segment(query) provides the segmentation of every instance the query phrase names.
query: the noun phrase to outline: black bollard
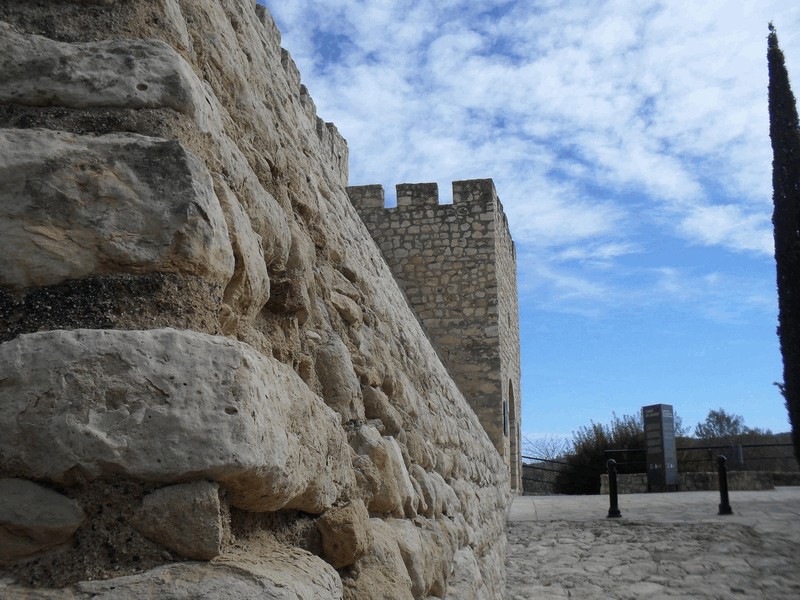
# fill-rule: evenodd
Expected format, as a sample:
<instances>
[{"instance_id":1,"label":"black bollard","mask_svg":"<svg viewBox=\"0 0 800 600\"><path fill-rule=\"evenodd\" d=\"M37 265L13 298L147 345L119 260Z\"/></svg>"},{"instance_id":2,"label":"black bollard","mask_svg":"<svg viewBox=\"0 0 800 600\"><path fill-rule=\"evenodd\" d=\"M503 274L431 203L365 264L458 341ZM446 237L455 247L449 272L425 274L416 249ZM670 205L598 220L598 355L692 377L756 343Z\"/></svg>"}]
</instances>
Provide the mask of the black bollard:
<instances>
[{"instance_id":1,"label":"black bollard","mask_svg":"<svg viewBox=\"0 0 800 600\"><path fill-rule=\"evenodd\" d=\"M618 502L616 462L613 458L607 461L609 485L609 489L610 505L607 518L619 518L622 516L618 506Z\"/></svg>"},{"instance_id":2,"label":"black bollard","mask_svg":"<svg viewBox=\"0 0 800 600\"><path fill-rule=\"evenodd\" d=\"M733 514L729 499L726 460L725 456L719 456L717 460L718 464L719 488L720 494L719 515L728 515Z\"/></svg>"}]
</instances>

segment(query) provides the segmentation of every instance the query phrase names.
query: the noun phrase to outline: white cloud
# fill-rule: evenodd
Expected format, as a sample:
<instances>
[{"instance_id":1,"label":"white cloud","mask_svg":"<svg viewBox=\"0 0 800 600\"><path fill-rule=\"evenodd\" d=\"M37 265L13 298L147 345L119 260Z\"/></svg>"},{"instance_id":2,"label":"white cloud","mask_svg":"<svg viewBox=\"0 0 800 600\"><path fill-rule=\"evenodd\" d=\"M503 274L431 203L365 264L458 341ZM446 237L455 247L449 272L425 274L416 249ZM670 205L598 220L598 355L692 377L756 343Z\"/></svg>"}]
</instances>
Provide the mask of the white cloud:
<instances>
[{"instance_id":1,"label":"white cloud","mask_svg":"<svg viewBox=\"0 0 800 600\"><path fill-rule=\"evenodd\" d=\"M680 227L689 239L708 245L721 246L737 251L752 251L772 256L774 249L769 214L763 213L748 214L739 206L731 205L695 206L684 218Z\"/></svg>"},{"instance_id":2,"label":"white cloud","mask_svg":"<svg viewBox=\"0 0 800 600\"><path fill-rule=\"evenodd\" d=\"M588 262L598 266L612 266L614 259L638 253L642 250L637 246L630 243L606 243L604 244L594 244L568 247L557 254L557 259L566 262Z\"/></svg>"},{"instance_id":3,"label":"white cloud","mask_svg":"<svg viewBox=\"0 0 800 600\"><path fill-rule=\"evenodd\" d=\"M671 266L671 256L657 257L674 275L653 281L631 267L632 259L657 255L654 237L754 257L771 254L770 160L766 105L766 23L775 20L791 72L800 73L800 3L777 0L710 0L696 4L654 0L608 0L592 3L565 0L472 2L467 0L426 1L352 0L278 0L268 2L323 118L334 121L350 143L352 183L383 183L387 191L400 181L438 181L444 194L452 179L494 177L519 246L534 249L538 260L519 264L521 277L546 298L601 304L646 301L634 286L678 294L699 282L684 266ZM324 61L314 31L342 40L336 62ZM714 285L699 285L716 302Z\"/></svg>"}]
</instances>

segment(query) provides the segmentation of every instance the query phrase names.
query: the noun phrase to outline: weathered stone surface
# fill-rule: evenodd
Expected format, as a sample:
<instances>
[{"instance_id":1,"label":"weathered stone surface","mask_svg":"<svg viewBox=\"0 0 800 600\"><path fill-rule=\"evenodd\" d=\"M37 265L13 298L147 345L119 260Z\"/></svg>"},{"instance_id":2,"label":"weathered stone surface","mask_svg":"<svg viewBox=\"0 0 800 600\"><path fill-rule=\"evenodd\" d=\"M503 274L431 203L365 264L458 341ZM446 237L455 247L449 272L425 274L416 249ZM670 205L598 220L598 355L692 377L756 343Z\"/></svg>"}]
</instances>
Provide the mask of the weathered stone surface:
<instances>
[{"instance_id":1,"label":"weathered stone surface","mask_svg":"<svg viewBox=\"0 0 800 600\"><path fill-rule=\"evenodd\" d=\"M63 589L54 590L52 589L35 589L13 584L9 581L0 580L0 592L4 600L75 600L78 598L71 590Z\"/></svg>"},{"instance_id":2,"label":"weathered stone surface","mask_svg":"<svg viewBox=\"0 0 800 600\"><path fill-rule=\"evenodd\" d=\"M363 421L365 417L360 385L355 373L348 349L338 336L333 336L327 343L319 347L316 358L316 374L321 384L323 397L327 405L331 407L339 413L343 422L354 420Z\"/></svg>"},{"instance_id":3,"label":"weathered stone surface","mask_svg":"<svg viewBox=\"0 0 800 600\"><path fill-rule=\"evenodd\" d=\"M213 122L218 129L219 117L211 109L204 86L177 52L161 40L116 40L79 44L61 43L38 35L23 35L6 23L0 22L0 102L37 106L93 107L168 108L193 117L208 128Z\"/></svg>"},{"instance_id":4,"label":"weathered stone surface","mask_svg":"<svg viewBox=\"0 0 800 600\"><path fill-rule=\"evenodd\" d=\"M378 474L377 489L373 489L373 494L368 506L370 512L402 517L406 506L411 503L415 495L414 489L405 466L399 446L395 439L387 436L382 436L375 428L368 425L362 425L355 434L352 444L357 453L369 457Z\"/></svg>"},{"instance_id":5,"label":"weathered stone surface","mask_svg":"<svg viewBox=\"0 0 800 600\"><path fill-rule=\"evenodd\" d=\"M134 518L134 526L146 537L168 548L183 557L208 561L221 553L223 530L218 484L204 481L190 483L174 485L158 489L145 497L142 506Z\"/></svg>"},{"instance_id":6,"label":"weathered stone surface","mask_svg":"<svg viewBox=\"0 0 800 600\"><path fill-rule=\"evenodd\" d=\"M215 184L215 191L225 216L235 259L235 269L232 278L225 289L224 300L229 308L229 319L249 318L259 311L269 299L270 291L270 282L261 238L253 229L250 221L233 192L224 182L217 180Z\"/></svg>"},{"instance_id":7,"label":"weathered stone surface","mask_svg":"<svg viewBox=\"0 0 800 600\"><path fill-rule=\"evenodd\" d=\"M313 244L306 233L295 224L290 226L291 238L285 269L277 280L273 280L273 288L268 308L275 313L293 313L297 315L300 322L304 323L308 317L311 306L308 281L310 277L315 252Z\"/></svg>"},{"instance_id":8,"label":"weathered stone surface","mask_svg":"<svg viewBox=\"0 0 800 600\"><path fill-rule=\"evenodd\" d=\"M436 490L427 473L420 465L412 464L408 471L413 484L415 482L415 489L421 497L420 511L425 517L441 516L441 500L438 500ZM439 512L436 516L437 506Z\"/></svg>"},{"instance_id":9,"label":"weathered stone surface","mask_svg":"<svg viewBox=\"0 0 800 600\"><path fill-rule=\"evenodd\" d=\"M338 417L315 396L291 369L252 350L249 346L224 338L166 329L145 331L56 331L25 335L0 346L0 462L13 465L27 476L66 482L78 476L90 478L116 473L151 481L176 481L191 475L218 481L229 490L232 504L250 510L263 511L289 507L317 513L324 511L352 481L349 453Z\"/></svg>"},{"instance_id":10,"label":"weathered stone surface","mask_svg":"<svg viewBox=\"0 0 800 600\"><path fill-rule=\"evenodd\" d=\"M193 599L222 600L251 600L257 598L267 598L277 600L342 600L342 584L336 571L321 559L301 550L277 546L272 548L260 548L257 558L249 559L237 556L224 556L213 563L178 563L156 568L140 574L97 581L84 581L64 590L33 590L16 585L0 586L4 598L16 600L32 599L119 600L182 600Z\"/></svg>"},{"instance_id":11,"label":"weathered stone surface","mask_svg":"<svg viewBox=\"0 0 800 600\"><path fill-rule=\"evenodd\" d=\"M418 464L428 470L433 469L435 465L435 458L429 441L413 429L407 432L406 444L410 458L413 462Z\"/></svg>"},{"instance_id":12,"label":"weathered stone surface","mask_svg":"<svg viewBox=\"0 0 800 600\"><path fill-rule=\"evenodd\" d=\"M358 499L351 502L344 506L330 509L317 520L317 527L321 534L325 558L337 569L351 564L368 552L372 543L372 536L369 524L369 514L362 500Z\"/></svg>"},{"instance_id":13,"label":"weathered stone surface","mask_svg":"<svg viewBox=\"0 0 800 600\"><path fill-rule=\"evenodd\" d=\"M197 275L226 285L234 272L234 258L223 214L212 189L210 177L204 166L178 142L129 134L112 134L98 137L82 136L44 130L0 130L0 250L6 259L0 263L0 284L18 289L55 284L92 275L127 273L170 272Z\"/></svg>"},{"instance_id":14,"label":"weathered stone surface","mask_svg":"<svg viewBox=\"0 0 800 600\"><path fill-rule=\"evenodd\" d=\"M221 205L235 266L214 280L197 266L157 274L182 280L149 299L146 287L112 286L107 297L126 296L123 302L103 301L103 320L95 319L73 293L55 297L47 288L28 288L13 298L35 298L37 310L69 315L61 320L37 318L12 335L47 329L83 327L145 329L168 326L222 334L248 343L246 366L239 367L228 341L205 345L163 343L159 337L142 345L137 337L126 353L102 344L81 369L82 357L52 375L51 342L43 343L15 364L13 378L21 378L12 406L22 397L29 415L16 411L12 430L23 428L28 439L6 444L5 408L0 409L0 462L13 472L31 473L30 464L64 463L56 469L65 484L108 473L169 484L204 479L218 482L234 505L249 510L295 507L304 512L323 513L335 501L363 499L368 506L389 488L392 499L373 514L412 517L420 539L404 546L408 558L419 549L425 564L405 565L395 530L343 572L351 597L412 598L412 589L443 598L442 575L453 545L473 552L475 572L453 571L446 583L458 591L460 578L481 580L480 598L495 600L503 596L504 512L509 490L505 465L420 327L419 320L439 317L414 314L347 197L347 145L332 125L322 122L268 14L249 0L39 1L0 1L0 20L11 22L21 36L46 35L4 45L1 60L28 65L27 48L33 48L43 62L38 91L20 86L30 98L49 97L50 106L34 106L22 97L0 104L0 125L99 135L122 131L176 141L200 160L212 179L207 194ZM289 510L243 518L236 533L241 552L212 559L241 575L260 559L259 536L278 535L270 527L276 518L285 539L318 550L320 539L308 514ZM119 564L58 566L62 596L85 594L71 582L135 572L138 566L118 552ZM390 437L361 444L364 456L343 445L344 431L354 433L367 417L360 398L367 388L383 393L370 409ZM335 574L329 564L283 546L280 554L299 568L287 572L286 589ZM161 64L149 71L177 94L166 100L157 83L127 99L127 90L146 56L160 56ZM93 63L88 51L102 57L112 46L123 60L118 83L108 78L108 66ZM145 597L180 593L167 579L176 573L167 569L157 584L135 588ZM151 276L150 262L141 271L64 281L60 286ZM177 577L190 590L201 590L207 571ZM487 363L474 373L482 387L498 379ZM318 352L331 338L341 342L338 361ZM129 514L123 504L103 506L105 520ZM53 59L67 56L78 68L73 77ZM86 541L95 556L105 552L104 541L98 537ZM54 571L17 571L18 575L39 581ZM341 414L332 414L309 389L324 395ZM464 235L452 252L473 251ZM169 374L188 386L183 391L170 388ZM270 595L250 586L244 596ZM177 422L181 435L164 435ZM116 368L100 368L101 356ZM145 96L149 104L131 108ZM181 303L188 288L191 302ZM46 437L50 456L43 458ZM450 302L446 288L441 303Z\"/></svg>"},{"instance_id":15,"label":"weathered stone surface","mask_svg":"<svg viewBox=\"0 0 800 600\"><path fill-rule=\"evenodd\" d=\"M392 406L387 396L382 390L369 386L362 386L362 393L366 418L371 419L379 419L383 423L386 435L395 435L403 429L402 416L396 408Z\"/></svg>"},{"instance_id":16,"label":"weathered stone surface","mask_svg":"<svg viewBox=\"0 0 800 600\"><path fill-rule=\"evenodd\" d=\"M29 481L11 478L2 478L0 482L0 564L10 562L32 556L67 542L86 519L84 512L77 502L59 493Z\"/></svg>"},{"instance_id":17,"label":"weathered stone surface","mask_svg":"<svg viewBox=\"0 0 800 600\"><path fill-rule=\"evenodd\" d=\"M415 597L412 592L412 582L407 570L396 539L396 533L391 526L380 519L372 518L370 522L373 535L372 551L357 561L351 569L350 576L344 579L344 599L349 600L411 600Z\"/></svg>"},{"instance_id":18,"label":"weathered stone surface","mask_svg":"<svg viewBox=\"0 0 800 600\"><path fill-rule=\"evenodd\" d=\"M455 554L450 581L447 591L446 600L482 600L487 597L488 591L482 580L480 566L474 554L470 548L462 548Z\"/></svg>"},{"instance_id":19,"label":"weathered stone surface","mask_svg":"<svg viewBox=\"0 0 800 600\"><path fill-rule=\"evenodd\" d=\"M331 302L337 311L348 325L356 327L363 321L363 314L361 309L356 302L347 296L334 291L331 294Z\"/></svg>"},{"instance_id":20,"label":"weathered stone surface","mask_svg":"<svg viewBox=\"0 0 800 600\"><path fill-rule=\"evenodd\" d=\"M427 473L432 486L435 491L434 512L436 516L444 515L455 516L461 509L459 498L451 487L437 471Z\"/></svg>"},{"instance_id":21,"label":"weathered stone surface","mask_svg":"<svg viewBox=\"0 0 800 600\"><path fill-rule=\"evenodd\" d=\"M407 571L412 582L412 592L415 598L423 598L429 595L441 596L446 590L446 581L450 575L450 571L457 545L457 540L455 534L441 527L434 527L423 529L416 527L410 520L390 520L386 522L392 529Z\"/></svg>"}]
</instances>

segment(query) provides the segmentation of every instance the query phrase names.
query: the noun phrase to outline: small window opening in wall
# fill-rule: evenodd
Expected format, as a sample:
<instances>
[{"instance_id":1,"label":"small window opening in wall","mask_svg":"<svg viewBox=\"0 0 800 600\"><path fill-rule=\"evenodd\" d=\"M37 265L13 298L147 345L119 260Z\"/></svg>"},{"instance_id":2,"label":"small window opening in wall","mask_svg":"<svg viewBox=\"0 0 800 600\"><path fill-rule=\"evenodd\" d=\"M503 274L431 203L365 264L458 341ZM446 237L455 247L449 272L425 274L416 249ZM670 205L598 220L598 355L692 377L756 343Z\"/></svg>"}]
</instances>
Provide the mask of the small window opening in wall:
<instances>
[{"instance_id":1,"label":"small window opening in wall","mask_svg":"<svg viewBox=\"0 0 800 600\"><path fill-rule=\"evenodd\" d=\"M508 402L504 400L503 405L503 412L504 434L507 438L509 434L509 423L508 406Z\"/></svg>"}]
</instances>

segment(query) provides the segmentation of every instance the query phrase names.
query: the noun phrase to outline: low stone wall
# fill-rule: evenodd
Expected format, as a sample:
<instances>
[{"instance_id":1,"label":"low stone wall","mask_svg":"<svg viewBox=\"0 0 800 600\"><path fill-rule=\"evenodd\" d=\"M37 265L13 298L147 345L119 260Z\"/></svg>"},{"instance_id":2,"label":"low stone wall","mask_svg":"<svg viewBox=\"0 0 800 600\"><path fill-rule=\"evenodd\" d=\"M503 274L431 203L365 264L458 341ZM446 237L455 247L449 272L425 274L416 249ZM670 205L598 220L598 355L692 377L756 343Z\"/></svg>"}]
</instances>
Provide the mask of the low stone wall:
<instances>
[{"instance_id":1,"label":"low stone wall","mask_svg":"<svg viewBox=\"0 0 800 600\"><path fill-rule=\"evenodd\" d=\"M761 490L774 489L771 474L766 472L750 471L729 471L728 476L728 487L730 491ZM719 490L719 477L717 472L703 472L701 473L684 473L680 474L679 490L684 491L696 491Z\"/></svg>"},{"instance_id":2,"label":"low stone wall","mask_svg":"<svg viewBox=\"0 0 800 600\"><path fill-rule=\"evenodd\" d=\"M759 471L730 471L728 475L729 490L734 491L757 490L768 490L778 486L800 485L800 473L765 472ZM714 472L701 472L697 473L679 473L679 491L697 491L718 490L718 474ZM636 474L621 474L617 476L617 484L618 494L647 493L647 476L644 472ZM608 475L604 473L601 477L601 494L608 494Z\"/></svg>"},{"instance_id":3,"label":"low stone wall","mask_svg":"<svg viewBox=\"0 0 800 600\"><path fill-rule=\"evenodd\" d=\"M647 493L647 475L643 473L641 474L617 474L617 490L619 494L640 493ZM601 474L601 487L600 494L609 494L608 483L608 474Z\"/></svg>"},{"instance_id":4,"label":"low stone wall","mask_svg":"<svg viewBox=\"0 0 800 600\"><path fill-rule=\"evenodd\" d=\"M546 471L527 464L523 464L522 475L523 495L550 495L554 494L555 481L557 473L550 471Z\"/></svg>"},{"instance_id":5,"label":"low stone wall","mask_svg":"<svg viewBox=\"0 0 800 600\"><path fill-rule=\"evenodd\" d=\"M771 472L774 486L778 487L787 486L800 486L800 472Z\"/></svg>"}]
</instances>

